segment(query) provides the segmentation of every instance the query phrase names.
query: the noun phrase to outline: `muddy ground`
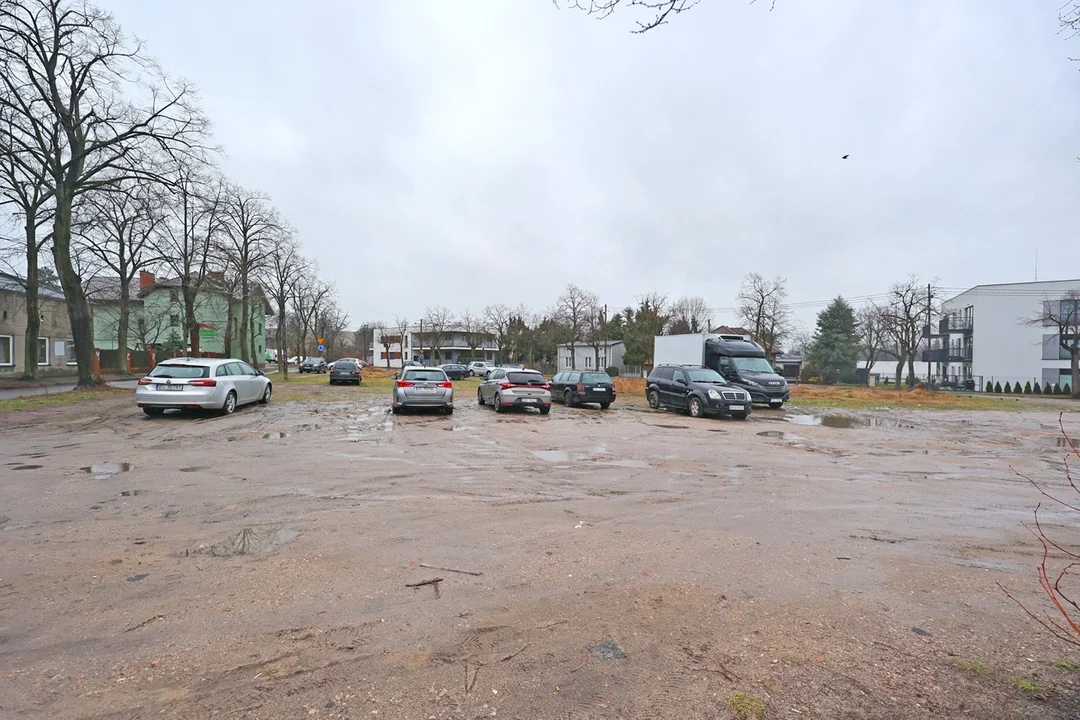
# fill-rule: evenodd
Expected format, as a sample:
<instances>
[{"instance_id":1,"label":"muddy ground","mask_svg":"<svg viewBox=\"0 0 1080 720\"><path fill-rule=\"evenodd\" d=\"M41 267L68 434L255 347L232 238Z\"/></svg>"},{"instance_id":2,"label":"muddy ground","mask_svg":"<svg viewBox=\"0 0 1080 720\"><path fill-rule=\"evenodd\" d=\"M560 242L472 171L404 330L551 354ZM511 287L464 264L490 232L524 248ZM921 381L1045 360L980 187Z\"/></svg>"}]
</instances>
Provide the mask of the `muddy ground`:
<instances>
[{"instance_id":1,"label":"muddy ground","mask_svg":"<svg viewBox=\"0 0 1080 720\"><path fill-rule=\"evenodd\" d=\"M1053 412L857 412L819 426L793 410L756 412L750 421L696 420L622 401L609 411L555 407L551 415L495 413L461 397L454 416L389 416L385 393L341 388L318 399L242 409L233 416L145 418L124 398L4 415L0 454L0 716L88 718L729 718L736 691L759 698L773 718L1060 718L1080 716L1076 673L1051 664L1080 658L1039 631L996 584L1036 607L1036 543L1022 526L1040 497L1011 468L1060 486L1063 454ZM1046 529L1066 543L1077 541L1075 517L1046 514ZM1080 414L1065 417L1080 434Z\"/></svg>"}]
</instances>

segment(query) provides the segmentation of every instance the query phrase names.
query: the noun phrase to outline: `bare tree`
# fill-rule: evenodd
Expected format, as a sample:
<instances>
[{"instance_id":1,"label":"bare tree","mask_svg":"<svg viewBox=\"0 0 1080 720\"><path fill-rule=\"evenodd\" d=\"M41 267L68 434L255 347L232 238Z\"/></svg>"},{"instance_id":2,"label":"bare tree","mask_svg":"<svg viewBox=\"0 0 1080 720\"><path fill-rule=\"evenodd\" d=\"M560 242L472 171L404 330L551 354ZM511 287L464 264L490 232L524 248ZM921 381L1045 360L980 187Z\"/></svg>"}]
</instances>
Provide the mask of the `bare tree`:
<instances>
[{"instance_id":1,"label":"bare tree","mask_svg":"<svg viewBox=\"0 0 1080 720\"><path fill-rule=\"evenodd\" d=\"M24 377L34 379L38 372L38 338L40 334L39 272L39 256L50 236L41 236L39 230L53 220L50 206L52 195L47 167L34 152L34 139L26 136L23 126L16 122L17 114L11 108L12 97L7 103L0 99L0 208L6 208L22 218L21 263L25 270L25 301L27 321L24 346ZM59 142L59 128L54 125L51 133L43 141L50 144ZM9 85L0 83L0 93L11 95Z\"/></svg>"},{"instance_id":2,"label":"bare tree","mask_svg":"<svg viewBox=\"0 0 1080 720\"><path fill-rule=\"evenodd\" d=\"M241 305L241 324L239 330L241 341L241 358L246 361L253 362L249 349L253 336L250 325L252 293L251 279L261 268L273 248L273 239L282 232L282 224L266 196L258 192L235 186L229 186L225 193L224 234L223 251L238 276Z\"/></svg>"},{"instance_id":3,"label":"bare tree","mask_svg":"<svg viewBox=\"0 0 1080 720\"><path fill-rule=\"evenodd\" d=\"M1069 356L1071 375L1071 397L1080 398L1080 290L1068 290L1061 298L1045 299L1042 304L1041 313L1027 321L1028 325L1054 329L1057 346Z\"/></svg>"},{"instance_id":4,"label":"bare tree","mask_svg":"<svg viewBox=\"0 0 1080 720\"><path fill-rule=\"evenodd\" d=\"M398 334L397 339L399 346L402 363L411 358L406 358L406 341L408 337L409 327L409 323L407 317L401 316L395 316L395 328ZM388 366L389 368L389 359Z\"/></svg>"},{"instance_id":5,"label":"bare tree","mask_svg":"<svg viewBox=\"0 0 1080 720\"><path fill-rule=\"evenodd\" d=\"M85 195L73 221L73 231L78 237L81 245L104 265L117 281L116 365L118 369L127 370L126 352L129 348L132 285L141 272L158 261L157 241L160 227L163 223L160 196L155 187L133 181L122 181L105 189Z\"/></svg>"},{"instance_id":6,"label":"bare tree","mask_svg":"<svg viewBox=\"0 0 1080 720\"><path fill-rule=\"evenodd\" d=\"M753 334L753 339L761 345L770 359L774 356L781 342L791 330L791 313L787 303L786 280L779 276L770 281L757 273L749 273L745 277L737 299L738 305L737 316Z\"/></svg>"},{"instance_id":7,"label":"bare tree","mask_svg":"<svg viewBox=\"0 0 1080 720\"><path fill-rule=\"evenodd\" d=\"M346 341L346 329L348 325L348 313L344 311L338 306L335 295L332 290L323 300L316 305L313 320L313 328L317 336L322 338L328 356L339 357Z\"/></svg>"},{"instance_id":8,"label":"bare tree","mask_svg":"<svg viewBox=\"0 0 1080 720\"><path fill-rule=\"evenodd\" d=\"M159 250L163 265L178 281L182 308L182 329L188 351L193 356L200 356L200 329L197 313L199 297L205 284L211 280L211 274L218 260L216 252L220 246L224 229L224 202L225 180L209 168L197 162L181 162L173 167L166 187L167 191Z\"/></svg>"},{"instance_id":9,"label":"bare tree","mask_svg":"<svg viewBox=\"0 0 1080 720\"><path fill-rule=\"evenodd\" d=\"M712 312L706 300L699 296L684 296L671 306L671 325L669 329L670 334L701 333L708 332L711 328L713 320Z\"/></svg>"},{"instance_id":10,"label":"bare tree","mask_svg":"<svg viewBox=\"0 0 1080 720\"><path fill-rule=\"evenodd\" d=\"M552 316L566 328L571 357L571 366L576 369L576 345L585 338L585 332L589 322L594 319L599 310L599 299L595 294L581 289L570 283L557 300Z\"/></svg>"},{"instance_id":11,"label":"bare tree","mask_svg":"<svg viewBox=\"0 0 1080 720\"><path fill-rule=\"evenodd\" d=\"M864 360L864 368L867 372L867 383L869 383L869 372L890 343L889 339L890 335L888 326L889 315L885 309L872 302L857 309L856 316L856 328L859 344L859 350Z\"/></svg>"},{"instance_id":12,"label":"bare tree","mask_svg":"<svg viewBox=\"0 0 1080 720\"><path fill-rule=\"evenodd\" d=\"M483 312L484 321L489 331L494 335L498 350L497 355L500 359L504 359L509 339L511 326L514 316L513 310L505 304L497 303L486 307Z\"/></svg>"},{"instance_id":13,"label":"bare tree","mask_svg":"<svg viewBox=\"0 0 1080 720\"><path fill-rule=\"evenodd\" d=\"M265 264L261 271L260 278L271 301L275 305L278 322L278 327L275 340L279 372L287 379L288 373L287 351L288 347L286 315L287 307L307 269L307 262L300 252L298 244L291 233L281 232L275 236Z\"/></svg>"},{"instance_id":14,"label":"bare tree","mask_svg":"<svg viewBox=\"0 0 1080 720\"><path fill-rule=\"evenodd\" d=\"M193 89L183 84L174 85L143 53L138 43L130 45L108 14L77 0L0 0L0 81L4 87L0 102L34 142L34 158L47 169L55 206L52 227L52 253L68 308L77 361L79 386L93 384L93 324L83 284L73 262L71 243L72 205L78 196L125 178L153 175L145 156L154 147L182 154L202 145L208 125L195 108ZM53 142L57 126L61 142Z\"/></svg>"},{"instance_id":15,"label":"bare tree","mask_svg":"<svg viewBox=\"0 0 1080 720\"><path fill-rule=\"evenodd\" d=\"M689 10L701 0L567 0L570 7L585 12L589 15L603 20L613 14L620 5L630 8L640 8L646 11L651 17L644 22L636 21L637 28L631 32L638 34L644 33L661 25L666 24L669 18ZM558 7L558 0L553 0L554 4Z\"/></svg>"},{"instance_id":16,"label":"bare tree","mask_svg":"<svg viewBox=\"0 0 1080 720\"><path fill-rule=\"evenodd\" d=\"M292 307L298 327L298 334L297 357L307 357L310 349L309 339L310 333L314 330L318 316L319 308L322 304L333 297L334 289L333 284L322 282L315 277L312 270L302 275L295 285L292 301Z\"/></svg>"},{"instance_id":17,"label":"bare tree","mask_svg":"<svg viewBox=\"0 0 1080 720\"><path fill-rule=\"evenodd\" d=\"M476 359L476 352L483 339L483 335L487 332L486 324L482 315L473 312L470 308L466 308L459 318L459 324L465 336L466 342L470 350L470 359Z\"/></svg>"},{"instance_id":18,"label":"bare tree","mask_svg":"<svg viewBox=\"0 0 1080 720\"><path fill-rule=\"evenodd\" d=\"M928 310L935 292L933 284L924 286L916 276L912 275L907 280L893 284L889 291L887 305L883 308L885 329L888 338L895 347L898 359L895 383L896 389L900 389L903 376L903 370L906 362L909 377L914 378L914 362L923 336L922 327L930 324Z\"/></svg>"},{"instance_id":19,"label":"bare tree","mask_svg":"<svg viewBox=\"0 0 1080 720\"><path fill-rule=\"evenodd\" d=\"M432 357L437 363L439 353L446 341L454 323L453 313L447 308L443 306L429 306L426 310L425 321L429 329L428 333L430 338L432 349Z\"/></svg>"}]
</instances>

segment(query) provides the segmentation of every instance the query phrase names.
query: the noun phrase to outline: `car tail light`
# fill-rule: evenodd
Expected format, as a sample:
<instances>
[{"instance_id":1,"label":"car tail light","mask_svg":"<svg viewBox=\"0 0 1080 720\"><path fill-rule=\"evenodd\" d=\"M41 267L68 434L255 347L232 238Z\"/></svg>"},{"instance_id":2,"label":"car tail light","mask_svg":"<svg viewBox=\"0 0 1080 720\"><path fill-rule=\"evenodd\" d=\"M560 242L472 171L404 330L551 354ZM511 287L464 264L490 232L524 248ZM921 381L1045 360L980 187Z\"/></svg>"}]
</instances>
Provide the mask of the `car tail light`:
<instances>
[{"instance_id":1,"label":"car tail light","mask_svg":"<svg viewBox=\"0 0 1080 720\"><path fill-rule=\"evenodd\" d=\"M398 388L404 388L413 387L414 383L410 381L400 380L396 382Z\"/></svg>"},{"instance_id":2,"label":"car tail light","mask_svg":"<svg viewBox=\"0 0 1080 720\"><path fill-rule=\"evenodd\" d=\"M500 387L503 390L507 390L511 389L512 385L511 383L507 382L503 382Z\"/></svg>"},{"instance_id":3,"label":"car tail light","mask_svg":"<svg viewBox=\"0 0 1080 720\"><path fill-rule=\"evenodd\" d=\"M153 379L148 377L144 377L139 379L137 385L142 386L153 384Z\"/></svg>"},{"instance_id":4,"label":"car tail light","mask_svg":"<svg viewBox=\"0 0 1080 720\"><path fill-rule=\"evenodd\" d=\"M579 383L576 388L578 392L584 392L585 388L585 386L584 385Z\"/></svg>"},{"instance_id":5,"label":"car tail light","mask_svg":"<svg viewBox=\"0 0 1080 720\"><path fill-rule=\"evenodd\" d=\"M543 387L544 390L549 391L551 390L551 385L549 384L545 384Z\"/></svg>"},{"instance_id":6,"label":"car tail light","mask_svg":"<svg viewBox=\"0 0 1080 720\"><path fill-rule=\"evenodd\" d=\"M217 383L215 379L197 379L191 380L188 384L193 386L204 387L216 387Z\"/></svg>"},{"instance_id":7,"label":"car tail light","mask_svg":"<svg viewBox=\"0 0 1080 720\"><path fill-rule=\"evenodd\" d=\"M451 388L453 387L452 382L448 381L443 381L445 382L441 382L437 385L441 388Z\"/></svg>"}]
</instances>

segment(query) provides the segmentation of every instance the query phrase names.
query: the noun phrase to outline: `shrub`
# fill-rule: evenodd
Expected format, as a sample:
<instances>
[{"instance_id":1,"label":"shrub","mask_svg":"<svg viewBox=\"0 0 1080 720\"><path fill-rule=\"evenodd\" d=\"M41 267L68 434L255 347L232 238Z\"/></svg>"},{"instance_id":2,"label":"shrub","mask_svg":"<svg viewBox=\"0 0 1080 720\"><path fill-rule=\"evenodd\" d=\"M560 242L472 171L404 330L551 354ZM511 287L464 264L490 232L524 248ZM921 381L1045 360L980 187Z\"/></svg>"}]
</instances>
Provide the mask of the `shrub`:
<instances>
[{"instance_id":1,"label":"shrub","mask_svg":"<svg viewBox=\"0 0 1080 720\"><path fill-rule=\"evenodd\" d=\"M1011 384L1007 381L1002 392L1005 394L1011 394L1012 392Z\"/></svg>"},{"instance_id":2,"label":"shrub","mask_svg":"<svg viewBox=\"0 0 1080 720\"><path fill-rule=\"evenodd\" d=\"M617 377L621 374L619 368L615 366L607 367L605 371L610 377Z\"/></svg>"},{"instance_id":3,"label":"shrub","mask_svg":"<svg viewBox=\"0 0 1080 720\"><path fill-rule=\"evenodd\" d=\"M1071 395L1071 386L1067 381L1062 388L1062 394L1065 395Z\"/></svg>"},{"instance_id":4,"label":"shrub","mask_svg":"<svg viewBox=\"0 0 1080 720\"><path fill-rule=\"evenodd\" d=\"M1017 382L1014 386L1013 390L1014 394L1023 394L1024 390L1018 380Z\"/></svg>"},{"instance_id":5,"label":"shrub","mask_svg":"<svg viewBox=\"0 0 1080 720\"><path fill-rule=\"evenodd\" d=\"M994 392L993 384L991 381L987 381L985 387L985 391L986 393L990 393Z\"/></svg>"},{"instance_id":6,"label":"shrub","mask_svg":"<svg viewBox=\"0 0 1080 720\"><path fill-rule=\"evenodd\" d=\"M995 382L994 388L994 392L997 393L1002 393L1002 388L1000 384L1000 382Z\"/></svg>"},{"instance_id":7,"label":"shrub","mask_svg":"<svg viewBox=\"0 0 1080 720\"><path fill-rule=\"evenodd\" d=\"M1052 394L1056 395L1060 395L1061 393L1061 389L1059 385L1060 384L1054 383L1053 388Z\"/></svg>"},{"instance_id":8,"label":"shrub","mask_svg":"<svg viewBox=\"0 0 1080 720\"><path fill-rule=\"evenodd\" d=\"M1032 386L1030 381L1027 381L1024 386L1023 391L1024 394L1032 394Z\"/></svg>"},{"instance_id":9,"label":"shrub","mask_svg":"<svg viewBox=\"0 0 1080 720\"><path fill-rule=\"evenodd\" d=\"M1042 393L1040 383L1037 381L1033 384L1032 393L1036 395L1041 395Z\"/></svg>"}]
</instances>

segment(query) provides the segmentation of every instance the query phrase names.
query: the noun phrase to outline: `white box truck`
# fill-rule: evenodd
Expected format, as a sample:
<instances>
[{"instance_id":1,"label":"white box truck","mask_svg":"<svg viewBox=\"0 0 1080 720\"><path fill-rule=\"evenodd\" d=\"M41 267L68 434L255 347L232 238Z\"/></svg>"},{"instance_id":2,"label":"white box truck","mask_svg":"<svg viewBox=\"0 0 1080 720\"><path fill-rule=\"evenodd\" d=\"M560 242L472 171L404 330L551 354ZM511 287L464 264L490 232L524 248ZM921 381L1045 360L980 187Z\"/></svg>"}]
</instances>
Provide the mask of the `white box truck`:
<instances>
[{"instance_id":1,"label":"white box truck","mask_svg":"<svg viewBox=\"0 0 1080 720\"><path fill-rule=\"evenodd\" d=\"M747 390L753 403L779 409L790 397L790 390L785 379L774 369L760 345L740 335L727 335L708 333L658 336L654 337L654 367L664 364L704 366L718 371L728 382Z\"/></svg>"}]
</instances>

